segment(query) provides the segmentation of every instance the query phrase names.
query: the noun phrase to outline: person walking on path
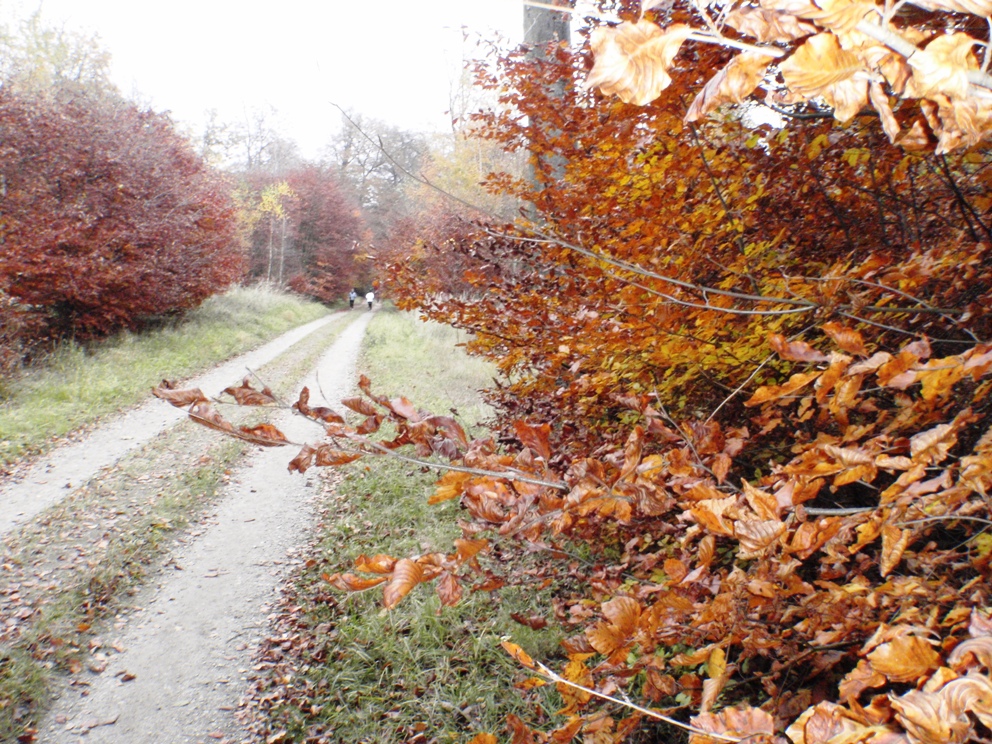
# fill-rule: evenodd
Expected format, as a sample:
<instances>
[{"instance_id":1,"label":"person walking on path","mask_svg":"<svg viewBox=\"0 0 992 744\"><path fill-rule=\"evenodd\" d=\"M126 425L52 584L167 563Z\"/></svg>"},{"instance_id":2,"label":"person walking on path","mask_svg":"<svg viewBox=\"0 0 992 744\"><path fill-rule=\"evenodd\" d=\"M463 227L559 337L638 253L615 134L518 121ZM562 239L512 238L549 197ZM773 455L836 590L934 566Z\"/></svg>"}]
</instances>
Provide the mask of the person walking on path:
<instances>
[{"instance_id":1,"label":"person walking on path","mask_svg":"<svg viewBox=\"0 0 992 744\"><path fill-rule=\"evenodd\" d=\"M369 310L371 311L373 306L374 298L374 292L370 290L366 295L366 299L368 303Z\"/></svg>"},{"instance_id":2,"label":"person walking on path","mask_svg":"<svg viewBox=\"0 0 992 744\"><path fill-rule=\"evenodd\" d=\"M350 308L354 309L354 305L357 298L356 290L352 289L349 294L349 298Z\"/></svg>"}]
</instances>

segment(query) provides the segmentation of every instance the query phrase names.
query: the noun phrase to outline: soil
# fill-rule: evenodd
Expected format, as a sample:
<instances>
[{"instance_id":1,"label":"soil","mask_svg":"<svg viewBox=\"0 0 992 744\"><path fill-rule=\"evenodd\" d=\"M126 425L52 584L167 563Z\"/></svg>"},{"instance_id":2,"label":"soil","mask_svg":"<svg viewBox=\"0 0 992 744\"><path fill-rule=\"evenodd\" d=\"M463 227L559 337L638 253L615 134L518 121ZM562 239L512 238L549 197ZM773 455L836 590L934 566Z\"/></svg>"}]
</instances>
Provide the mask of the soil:
<instances>
[{"instance_id":1,"label":"soil","mask_svg":"<svg viewBox=\"0 0 992 744\"><path fill-rule=\"evenodd\" d=\"M103 742L172 744L182 742L243 742L253 740L238 714L256 649L262 640L284 576L298 561L297 552L308 540L314 517L311 499L316 496L313 479L286 470L293 448L254 448L234 470L218 494L211 515L183 534L143 585L89 643L90 654L78 673L73 675L39 727L37 742ZM54 453L0 493L0 505L14 499L16 507L0 506L0 529L27 520L89 479L88 492L99 491L100 468L109 465L105 448L124 454L183 416L181 412L155 400L140 417L101 426L84 442ZM371 314L363 312L343 331L302 384L310 387L312 404L334 404L353 390L359 348ZM257 367L262 361L240 358L215 371L213 378L191 381L210 395L240 378L246 366ZM320 432L313 423L284 413L270 419L292 442L315 440ZM318 326L298 328L294 340L280 339L286 349ZM6 496L11 488L34 494L33 498ZM124 435L109 435L117 426Z\"/></svg>"}]
</instances>

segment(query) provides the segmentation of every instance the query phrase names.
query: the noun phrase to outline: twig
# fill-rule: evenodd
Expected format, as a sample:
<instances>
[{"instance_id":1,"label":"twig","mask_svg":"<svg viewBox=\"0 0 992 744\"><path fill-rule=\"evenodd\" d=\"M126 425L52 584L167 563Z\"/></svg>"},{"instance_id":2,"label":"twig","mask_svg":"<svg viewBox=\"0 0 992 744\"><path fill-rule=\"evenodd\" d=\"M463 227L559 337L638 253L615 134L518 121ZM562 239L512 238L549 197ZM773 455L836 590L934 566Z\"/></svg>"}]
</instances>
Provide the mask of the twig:
<instances>
[{"instance_id":1,"label":"twig","mask_svg":"<svg viewBox=\"0 0 992 744\"><path fill-rule=\"evenodd\" d=\"M537 671L552 681L587 693L591 695L637 711L642 714L693 733L728 742L740 742L744 739L701 729L669 717L650 709L605 694L563 678L542 663L534 660Z\"/></svg>"},{"instance_id":2,"label":"twig","mask_svg":"<svg viewBox=\"0 0 992 744\"><path fill-rule=\"evenodd\" d=\"M775 354L769 354L748 377L745 381L734 390L711 412L704 423L708 423L718 412L750 382L765 365L775 357Z\"/></svg>"}]
</instances>

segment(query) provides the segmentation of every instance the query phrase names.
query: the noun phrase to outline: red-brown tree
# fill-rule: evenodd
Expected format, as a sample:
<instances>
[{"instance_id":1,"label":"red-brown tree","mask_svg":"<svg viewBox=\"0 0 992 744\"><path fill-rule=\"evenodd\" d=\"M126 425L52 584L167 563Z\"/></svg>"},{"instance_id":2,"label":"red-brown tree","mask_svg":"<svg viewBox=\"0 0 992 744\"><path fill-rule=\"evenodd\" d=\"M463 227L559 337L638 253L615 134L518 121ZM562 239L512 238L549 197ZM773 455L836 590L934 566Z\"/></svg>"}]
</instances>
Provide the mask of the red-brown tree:
<instances>
[{"instance_id":1,"label":"red-brown tree","mask_svg":"<svg viewBox=\"0 0 992 744\"><path fill-rule=\"evenodd\" d=\"M139 328L146 319L190 308L242 276L242 255L235 241L235 217L228 184L199 158L165 115L149 112L109 94L88 95L81 89L70 95L19 94L6 86L0 89L0 167L4 218L0 230L0 290L17 300L23 309L42 319L50 334L93 337L124 328Z\"/></svg>"}]
</instances>

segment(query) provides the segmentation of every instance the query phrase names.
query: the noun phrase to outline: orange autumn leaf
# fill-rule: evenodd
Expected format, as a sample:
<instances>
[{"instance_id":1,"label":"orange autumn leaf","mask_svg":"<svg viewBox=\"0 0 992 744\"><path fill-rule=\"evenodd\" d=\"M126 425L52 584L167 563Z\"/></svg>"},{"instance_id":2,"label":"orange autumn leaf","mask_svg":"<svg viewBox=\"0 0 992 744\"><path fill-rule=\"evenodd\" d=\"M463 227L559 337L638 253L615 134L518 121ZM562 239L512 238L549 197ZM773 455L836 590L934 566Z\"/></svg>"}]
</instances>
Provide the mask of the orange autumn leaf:
<instances>
[{"instance_id":1,"label":"orange autumn leaf","mask_svg":"<svg viewBox=\"0 0 992 744\"><path fill-rule=\"evenodd\" d=\"M879 645L866 656L873 670L884 675L893 682L915 682L940 665L940 657L929 643L919 636L906 634Z\"/></svg>"},{"instance_id":2,"label":"orange autumn leaf","mask_svg":"<svg viewBox=\"0 0 992 744\"><path fill-rule=\"evenodd\" d=\"M866 351L862 335L856 330L844 326L834 321L821 324L820 329L829 336L840 349L848 353L860 356L864 355Z\"/></svg>"},{"instance_id":3,"label":"orange autumn leaf","mask_svg":"<svg viewBox=\"0 0 992 744\"><path fill-rule=\"evenodd\" d=\"M413 560L404 558L397 561L389 581L384 588L383 603L387 609L392 609L415 587L423 580L423 570L419 564Z\"/></svg>"},{"instance_id":4,"label":"orange autumn leaf","mask_svg":"<svg viewBox=\"0 0 992 744\"><path fill-rule=\"evenodd\" d=\"M505 651L519 663L529 669L536 670L536 664L531 656L524 651L520 646L509 641L503 640L501 644Z\"/></svg>"},{"instance_id":5,"label":"orange autumn leaf","mask_svg":"<svg viewBox=\"0 0 992 744\"><path fill-rule=\"evenodd\" d=\"M448 471L437 481L434 492L428 499L428 504L433 505L452 499L457 498L461 496L467 484L473 478L470 474L457 471Z\"/></svg>"},{"instance_id":6,"label":"orange autumn leaf","mask_svg":"<svg viewBox=\"0 0 992 744\"><path fill-rule=\"evenodd\" d=\"M744 406L753 407L771 401L775 401L795 393L818 378L822 373L818 371L803 373L798 373L791 376L788 382L782 385L774 386L760 386L753 395L745 402Z\"/></svg>"},{"instance_id":7,"label":"orange autumn leaf","mask_svg":"<svg viewBox=\"0 0 992 744\"><path fill-rule=\"evenodd\" d=\"M768 342L772 349L783 359L791 361L808 362L822 362L827 361L828 357L802 340L790 341L780 334L774 333L768 336Z\"/></svg>"},{"instance_id":8,"label":"orange autumn leaf","mask_svg":"<svg viewBox=\"0 0 992 744\"><path fill-rule=\"evenodd\" d=\"M377 554L371 557L362 554L356 558L354 564L356 570L372 573L383 574L392 574L398 560L386 554Z\"/></svg>"},{"instance_id":9,"label":"orange autumn leaf","mask_svg":"<svg viewBox=\"0 0 992 744\"><path fill-rule=\"evenodd\" d=\"M350 573L341 574L337 573L331 575L324 574L324 579L337 588L346 591L362 591L379 585L388 581L388 577L384 576L366 577L360 577Z\"/></svg>"},{"instance_id":10,"label":"orange autumn leaf","mask_svg":"<svg viewBox=\"0 0 992 744\"><path fill-rule=\"evenodd\" d=\"M461 584L455 575L447 571L443 571L436 585L436 590L439 598L443 606L451 607L457 605L460 601L463 594L463 590Z\"/></svg>"}]
</instances>

